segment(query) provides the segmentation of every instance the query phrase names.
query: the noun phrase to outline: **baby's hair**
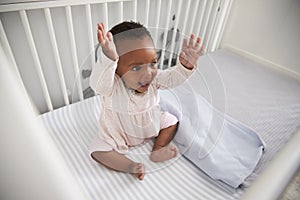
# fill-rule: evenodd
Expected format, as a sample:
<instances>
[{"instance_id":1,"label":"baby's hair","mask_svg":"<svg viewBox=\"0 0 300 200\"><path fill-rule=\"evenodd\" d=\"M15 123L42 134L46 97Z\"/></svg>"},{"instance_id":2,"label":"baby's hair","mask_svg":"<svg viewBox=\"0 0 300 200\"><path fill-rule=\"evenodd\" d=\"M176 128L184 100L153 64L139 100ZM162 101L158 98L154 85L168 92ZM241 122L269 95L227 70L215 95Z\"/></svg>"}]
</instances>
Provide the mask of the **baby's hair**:
<instances>
[{"instance_id":1,"label":"baby's hair","mask_svg":"<svg viewBox=\"0 0 300 200\"><path fill-rule=\"evenodd\" d=\"M113 38L115 43L116 43L120 40L125 39L141 39L147 36L152 39L151 35L147 29L141 24L137 22L129 21L125 21L121 23L114 26L110 31L114 37Z\"/></svg>"}]
</instances>

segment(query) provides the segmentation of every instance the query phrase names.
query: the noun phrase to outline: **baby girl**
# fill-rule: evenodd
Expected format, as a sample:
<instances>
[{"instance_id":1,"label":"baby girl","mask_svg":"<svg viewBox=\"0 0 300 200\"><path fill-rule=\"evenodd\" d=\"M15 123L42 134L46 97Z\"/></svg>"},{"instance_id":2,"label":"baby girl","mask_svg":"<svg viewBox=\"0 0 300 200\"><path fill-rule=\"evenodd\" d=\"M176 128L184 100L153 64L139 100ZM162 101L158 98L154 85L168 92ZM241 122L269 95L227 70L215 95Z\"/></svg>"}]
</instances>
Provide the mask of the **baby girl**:
<instances>
[{"instance_id":1,"label":"baby girl","mask_svg":"<svg viewBox=\"0 0 300 200\"><path fill-rule=\"evenodd\" d=\"M195 70L195 66L203 48L200 45L200 40L199 36L195 41L194 35L190 36L189 40L183 39L182 51L179 56L177 65L171 69L167 70L161 70L157 68L157 55L151 35L145 27L139 23L130 21L121 23L113 27L109 32L105 32L103 23L98 24L98 41L102 49L102 55L93 68L90 84L95 93L100 94L101 98L102 108L99 121L100 125L100 131L93 140L90 149L91 155L93 159L110 169L134 174L138 179L142 180L145 175L145 166L141 163L135 162L124 155L130 148L141 144L154 137L154 144L150 156L150 160L154 162L162 162L173 158L177 156L178 150L176 146L169 144L173 138L177 129L178 123L178 119L169 113L160 110L159 103L158 89L166 89L177 86L181 84L188 79Z\"/></svg>"}]
</instances>

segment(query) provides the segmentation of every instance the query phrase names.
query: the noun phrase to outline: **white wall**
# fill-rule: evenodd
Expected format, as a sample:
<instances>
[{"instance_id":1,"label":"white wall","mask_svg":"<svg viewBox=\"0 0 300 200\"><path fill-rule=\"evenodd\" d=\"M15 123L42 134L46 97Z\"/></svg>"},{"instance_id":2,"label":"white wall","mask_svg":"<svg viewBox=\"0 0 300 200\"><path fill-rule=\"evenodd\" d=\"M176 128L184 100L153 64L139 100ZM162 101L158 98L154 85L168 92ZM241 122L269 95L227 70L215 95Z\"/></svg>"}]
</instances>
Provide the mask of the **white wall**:
<instances>
[{"instance_id":1,"label":"white wall","mask_svg":"<svg viewBox=\"0 0 300 200\"><path fill-rule=\"evenodd\" d=\"M228 19L227 26L225 30L225 34L221 43L222 47L230 47L236 49L241 49L243 54L278 67L282 70L294 76L300 77L300 0L233 0L232 11Z\"/></svg>"}]
</instances>

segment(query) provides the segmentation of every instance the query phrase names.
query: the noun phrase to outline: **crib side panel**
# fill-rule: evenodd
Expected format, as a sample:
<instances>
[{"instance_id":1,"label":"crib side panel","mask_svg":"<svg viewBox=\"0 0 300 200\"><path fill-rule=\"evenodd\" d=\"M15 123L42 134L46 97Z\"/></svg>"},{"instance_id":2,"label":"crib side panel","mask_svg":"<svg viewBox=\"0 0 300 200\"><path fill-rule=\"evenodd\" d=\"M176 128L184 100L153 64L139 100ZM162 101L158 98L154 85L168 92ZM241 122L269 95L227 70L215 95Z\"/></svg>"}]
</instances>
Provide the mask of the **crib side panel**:
<instances>
[{"instance_id":1,"label":"crib side panel","mask_svg":"<svg viewBox=\"0 0 300 200\"><path fill-rule=\"evenodd\" d=\"M14 63L27 91L38 109L42 113L88 98L95 95L89 86L89 78L95 59L94 49L97 44L96 30L98 22L104 22L108 30L114 25L125 20L139 21L148 28L155 42L160 59L160 68L168 68L174 65L184 37L189 37L190 33L200 36L206 52L214 51L217 47L222 34L215 34L227 21L220 16L226 10L221 0L138 0L89 0L85 1L71 0L69 1L50 1L8 4L0 5L0 18L2 27L1 42L6 52Z\"/></svg>"}]
</instances>

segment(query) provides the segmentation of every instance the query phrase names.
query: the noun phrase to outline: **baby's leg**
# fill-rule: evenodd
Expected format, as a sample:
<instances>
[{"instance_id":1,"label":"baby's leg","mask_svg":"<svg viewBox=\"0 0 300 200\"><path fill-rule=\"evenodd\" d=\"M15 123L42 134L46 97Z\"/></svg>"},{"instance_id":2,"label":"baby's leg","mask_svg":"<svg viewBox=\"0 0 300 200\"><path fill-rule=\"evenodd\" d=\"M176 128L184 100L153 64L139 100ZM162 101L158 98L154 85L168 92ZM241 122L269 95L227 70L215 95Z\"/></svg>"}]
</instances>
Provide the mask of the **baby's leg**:
<instances>
[{"instance_id":1,"label":"baby's leg","mask_svg":"<svg viewBox=\"0 0 300 200\"><path fill-rule=\"evenodd\" d=\"M169 128L161 129L161 130L159 134L154 143L154 144L151 155L150 156L150 160L154 162L162 162L173 158L177 156L178 152L178 151L177 147L173 145L169 145L169 144L173 138L177 129L178 123L177 124L167 127Z\"/></svg>"},{"instance_id":2,"label":"baby's leg","mask_svg":"<svg viewBox=\"0 0 300 200\"><path fill-rule=\"evenodd\" d=\"M115 151L96 151L91 154L92 158L96 161L100 163L110 169L117 171L125 172L134 174L139 180L143 179L145 175L145 168L143 164L134 162L123 155Z\"/></svg>"}]
</instances>

